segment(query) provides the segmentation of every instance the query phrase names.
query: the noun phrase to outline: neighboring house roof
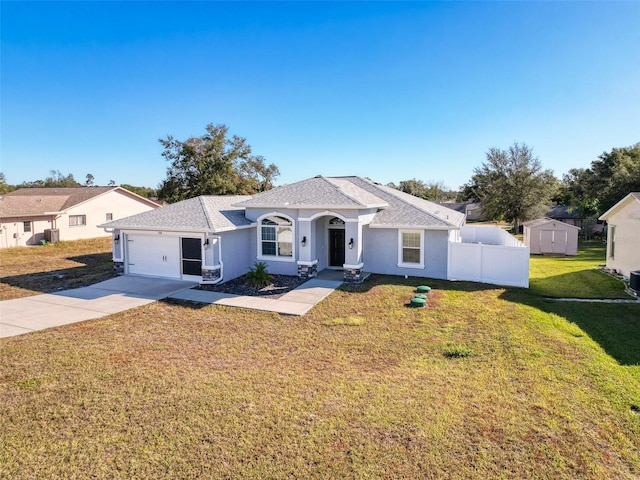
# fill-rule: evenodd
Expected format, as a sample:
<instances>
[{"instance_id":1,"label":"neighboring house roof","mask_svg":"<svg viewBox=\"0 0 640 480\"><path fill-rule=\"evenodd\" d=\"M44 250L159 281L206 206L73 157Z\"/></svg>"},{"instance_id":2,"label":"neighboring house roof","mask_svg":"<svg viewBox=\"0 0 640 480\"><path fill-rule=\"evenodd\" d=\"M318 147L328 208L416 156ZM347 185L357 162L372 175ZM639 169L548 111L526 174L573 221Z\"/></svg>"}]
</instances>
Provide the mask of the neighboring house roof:
<instances>
[{"instance_id":1,"label":"neighboring house roof","mask_svg":"<svg viewBox=\"0 0 640 480\"><path fill-rule=\"evenodd\" d=\"M640 203L640 192L631 192L598 218L601 220L607 220L619 210L624 207L635 202Z\"/></svg>"},{"instance_id":2,"label":"neighboring house roof","mask_svg":"<svg viewBox=\"0 0 640 480\"><path fill-rule=\"evenodd\" d=\"M4 194L0 198L0 217L38 216L60 213L111 191L117 191L155 207L160 206L152 201L120 187L61 187L59 188L23 188Z\"/></svg>"},{"instance_id":3,"label":"neighboring house roof","mask_svg":"<svg viewBox=\"0 0 640 480\"><path fill-rule=\"evenodd\" d=\"M165 229L187 231L223 231L251 225L250 221L244 217L244 208L232 206L234 204L250 198L250 196L201 196L168 205L161 208L99 225L100 228L111 228L141 230L155 229L160 230Z\"/></svg>"},{"instance_id":4,"label":"neighboring house roof","mask_svg":"<svg viewBox=\"0 0 640 480\"><path fill-rule=\"evenodd\" d=\"M523 227L533 228L551 223L555 225L558 224L562 227L572 228L577 230L581 230L581 228L561 221L561 220L546 217L538 219L529 221L523 223Z\"/></svg>"},{"instance_id":5,"label":"neighboring house roof","mask_svg":"<svg viewBox=\"0 0 640 480\"><path fill-rule=\"evenodd\" d=\"M577 219L584 218L580 211L579 207L573 206L558 205L553 207L546 213L546 217L557 219Z\"/></svg>"}]
</instances>

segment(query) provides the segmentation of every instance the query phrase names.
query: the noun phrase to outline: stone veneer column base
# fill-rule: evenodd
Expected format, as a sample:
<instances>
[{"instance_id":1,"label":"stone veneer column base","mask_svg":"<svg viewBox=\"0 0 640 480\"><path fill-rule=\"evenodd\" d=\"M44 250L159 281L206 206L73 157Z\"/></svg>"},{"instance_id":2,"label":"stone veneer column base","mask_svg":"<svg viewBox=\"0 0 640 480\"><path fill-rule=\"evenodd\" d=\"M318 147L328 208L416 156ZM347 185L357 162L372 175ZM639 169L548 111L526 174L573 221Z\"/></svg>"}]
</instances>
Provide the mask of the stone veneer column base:
<instances>
[{"instance_id":1,"label":"stone veneer column base","mask_svg":"<svg viewBox=\"0 0 640 480\"><path fill-rule=\"evenodd\" d=\"M298 277L302 279L307 279L312 278L317 276L317 261L315 262L309 262L311 263L303 262L299 262L297 268L298 266Z\"/></svg>"},{"instance_id":2,"label":"stone veneer column base","mask_svg":"<svg viewBox=\"0 0 640 480\"><path fill-rule=\"evenodd\" d=\"M215 282L215 281L220 279L221 275L221 269L222 268L219 267L212 269L205 268L202 268L201 274L203 283L210 282Z\"/></svg>"},{"instance_id":3,"label":"stone veneer column base","mask_svg":"<svg viewBox=\"0 0 640 480\"><path fill-rule=\"evenodd\" d=\"M120 276L124 275L125 271L124 261L114 261L113 270L114 268L114 276Z\"/></svg>"},{"instance_id":4,"label":"stone veneer column base","mask_svg":"<svg viewBox=\"0 0 640 480\"><path fill-rule=\"evenodd\" d=\"M343 265L344 278L344 282L348 284L360 284L368 277L367 273L363 272L363 264L358 265Z\"/></svg>"}]
</instances>

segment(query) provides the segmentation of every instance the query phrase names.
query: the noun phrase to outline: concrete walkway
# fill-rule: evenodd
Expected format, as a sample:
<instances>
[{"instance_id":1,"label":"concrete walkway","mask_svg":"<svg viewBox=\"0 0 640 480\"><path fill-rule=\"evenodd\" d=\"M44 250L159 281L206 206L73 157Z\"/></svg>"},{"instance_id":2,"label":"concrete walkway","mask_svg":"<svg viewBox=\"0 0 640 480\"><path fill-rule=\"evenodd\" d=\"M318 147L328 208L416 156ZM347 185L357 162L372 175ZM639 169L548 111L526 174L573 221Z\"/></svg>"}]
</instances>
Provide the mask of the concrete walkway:
<instances>
[{"instance_id":1,"label":"concrete walkway","mask_svg":"<svg viewBox=\"0 0 640 480\"><path fill-rule=\"evenodd\" d=\"M342 272L321 272L319 278L311 279L278 299L248 296L242 296L192 289L197 283L193 282L126 275L117 277L86 287L4 301L0 301L0 338L9 337L44 329L101 317L145 305L164 298L171 298L209 304L214 304L268 311L292 315L303 315L342 284Z\"/></svg>"},{"instance_id":2,"label":"concrete walkway","mask_svg":"<svg viewBox=\"0 0 640 480\"><path fill-rule=\"evenodd\" d=\"M188 289L177 292L169 296L170 298L195 302L253 309L291 315L303 315L342 284L342 280L331 280L319 278L315 278L308 281L291 291L276 299L250 296L242 296L202 290Z\"/></svg>"},{"instance_id":3,"label":"concrete walkway","mask_svg":"<svg viewBox=\"0 0 640 480\"><path fill-rule=\"evenodd\" d=\"M29 332L101 317L147 304L169 296L175 292L193 287L197 283L174 280L128 276L120 276L86 287L4 301L0 301L0 338L20 335Z\"/></svg>"}]
</instances>

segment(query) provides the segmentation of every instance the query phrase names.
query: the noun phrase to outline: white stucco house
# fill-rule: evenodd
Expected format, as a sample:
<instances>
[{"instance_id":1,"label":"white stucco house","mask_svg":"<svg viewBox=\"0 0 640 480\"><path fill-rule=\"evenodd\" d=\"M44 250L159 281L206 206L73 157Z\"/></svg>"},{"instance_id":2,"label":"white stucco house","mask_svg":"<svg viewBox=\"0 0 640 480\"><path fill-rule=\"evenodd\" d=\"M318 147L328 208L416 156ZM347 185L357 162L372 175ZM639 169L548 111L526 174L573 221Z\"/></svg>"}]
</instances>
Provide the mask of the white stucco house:
<instances>
[{"instance_id":1,"label":"white stucco house","mask_svg":"<svg viewBox=\"0 0 640 480\"><path fill-rule=\"evenodd\" d=\"M640 192L631 192L598 218L607 222L607 250L606 267L617 272L629 280L632 271L640 271Z\"/></svg>"},{"instance_id":2,"label":"white stucco house","mask_svg":"<svg viewBox=\"0 0 640 480\"><path fill-rule=\"evenodd\" d=\"M0 247L37 245L54 231L58 240L74 240L99 237L110 235L97 225L105 222L156 209L159 204L120 187L60 187L58 188L24 188L0 195Z\"/></svg>"},{"instance_id":3,"label":"white stucco house","mask_svg":"<svg viewBox=\"0 0 640 480\"><path fill-rule=\"evenodd\" d=\"M360 177L315 177L250 196L202 196L168 205L156 210L105 223L100 226L113 235L113 257L116 273L189 279L203 283L218 283L244 275L255 262L266 262L270 273L311 277L325 269L343 270L346 282L359 282L369 273L376 273L450 279L451 244L463 242L465 216L461 213ZM526 280L528 286L528 248Z\"/></svg>"}]
</instances>

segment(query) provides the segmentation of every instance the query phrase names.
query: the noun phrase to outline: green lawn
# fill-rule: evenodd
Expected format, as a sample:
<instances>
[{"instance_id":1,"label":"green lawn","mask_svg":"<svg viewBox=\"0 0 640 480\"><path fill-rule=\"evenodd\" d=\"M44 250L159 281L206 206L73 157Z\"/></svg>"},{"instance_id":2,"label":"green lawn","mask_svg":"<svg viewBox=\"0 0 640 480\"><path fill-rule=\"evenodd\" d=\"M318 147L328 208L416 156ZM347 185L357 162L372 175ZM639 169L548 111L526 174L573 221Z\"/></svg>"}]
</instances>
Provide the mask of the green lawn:
<instances>
[{"instance_id":1,"label":"green lawn","mask_svg":"<svg viewBox=\"0 0 640 480\"><path fill-rule=\"evenodd\" d=\"M640 304L571 304L546 299L541 287L526 290L463 282L427 281L433 289L425 310L406 307L419 280L374 275L364 286L339 289L302 318L239 309L162 301L110 317L0 340L0 478L211 478L216 479L311 478L368 479L380 478L507 479L637 479L640 475ZM564 265L566 275L575 270L571 259L540 259ZM554 275L563 275L561 267L553 267Z\"/></svg>"},{"instance_id":2,"label":"green lawn","mask_svg":"<svg viewBox=\"0 0 640 480\"><path fill-rule=\"evenodd\" d=\"M619 299L632 299L629 295L624 292L624 285L622 281L604 273L598 269L599 265L604 265L606 260L606 246L601 242L593 241L589 242L582 242L579 247L579 252L577 256L560 257L537 255L532 255L530 262L530 287L532 291L542 296L551 297Z\"/></svg>"}]
</instances>

